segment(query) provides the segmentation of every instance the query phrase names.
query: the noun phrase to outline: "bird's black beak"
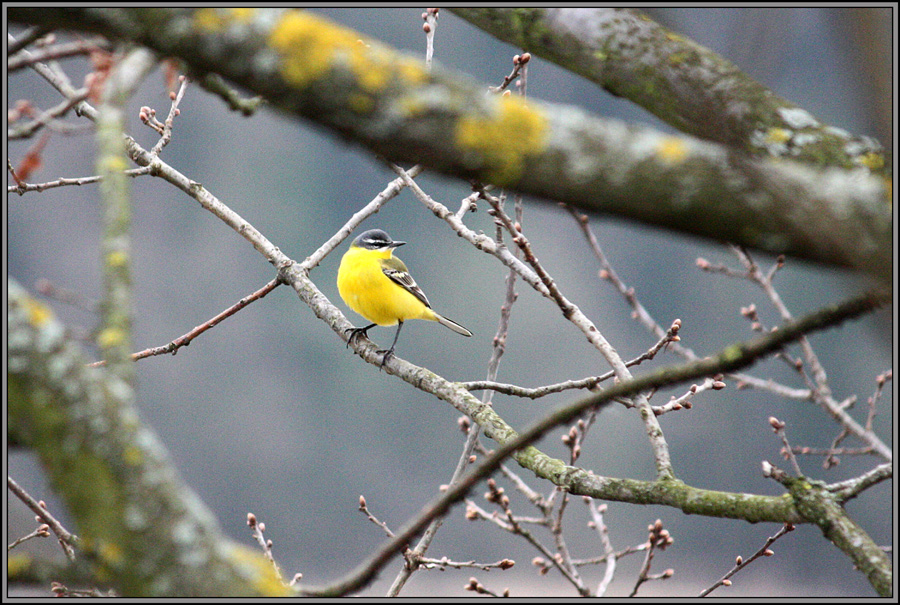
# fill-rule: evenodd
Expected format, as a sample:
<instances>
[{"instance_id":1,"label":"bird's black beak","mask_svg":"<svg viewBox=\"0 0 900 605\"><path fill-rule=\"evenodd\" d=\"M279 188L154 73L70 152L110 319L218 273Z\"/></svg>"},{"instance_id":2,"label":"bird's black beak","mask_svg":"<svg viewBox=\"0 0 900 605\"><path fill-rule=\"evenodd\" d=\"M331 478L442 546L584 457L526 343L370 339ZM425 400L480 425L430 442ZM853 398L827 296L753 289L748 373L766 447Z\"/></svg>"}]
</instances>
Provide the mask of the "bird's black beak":
<instances>
[{"instance_id":1,"label":"bird's black beak","mask_svg":"<svg viewBox=\"0 0 900 605\"><path fill-rule=\"evenodd\" d=\"M406 242L402 241L392 241L390 245L391 248L395 248L406 244Z\"/></svg>"}]
</instances>

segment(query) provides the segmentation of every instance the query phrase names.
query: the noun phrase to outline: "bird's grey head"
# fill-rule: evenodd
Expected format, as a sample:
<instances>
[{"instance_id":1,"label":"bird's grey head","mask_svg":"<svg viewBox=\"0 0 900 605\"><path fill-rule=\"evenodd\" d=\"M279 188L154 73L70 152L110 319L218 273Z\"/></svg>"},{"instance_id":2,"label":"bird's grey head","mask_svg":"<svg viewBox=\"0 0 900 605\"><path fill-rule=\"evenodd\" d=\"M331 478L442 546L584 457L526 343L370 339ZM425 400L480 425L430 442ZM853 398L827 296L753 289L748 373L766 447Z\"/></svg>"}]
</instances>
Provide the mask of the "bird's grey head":
<instances>
[{"instance_id":1,"label":"bird's grey head","mask_svg":"<svg viewBox=\"0 0 900 605\"><path fill-rule=\"evenodd\" d=\"M379 249L394 248L405 244L405 242L392 240L390 236L385 231L378 229L375 229L366 231L360 235L354 240L353 245L359 247L375 250Z\"/></svg>"}]
</instances>

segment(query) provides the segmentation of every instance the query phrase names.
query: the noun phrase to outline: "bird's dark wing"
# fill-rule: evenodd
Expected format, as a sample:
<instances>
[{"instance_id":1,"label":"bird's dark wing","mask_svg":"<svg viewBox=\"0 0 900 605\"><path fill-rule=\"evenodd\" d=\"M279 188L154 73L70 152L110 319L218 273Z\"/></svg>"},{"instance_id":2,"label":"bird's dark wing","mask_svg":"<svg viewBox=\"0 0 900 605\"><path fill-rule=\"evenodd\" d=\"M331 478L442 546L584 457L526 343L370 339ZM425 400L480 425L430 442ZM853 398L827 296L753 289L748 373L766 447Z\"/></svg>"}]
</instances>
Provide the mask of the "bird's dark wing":
<instances>
[{"instance_id":1,"label":"bird's dark wing","mask_svg":"<svg viewBox=\"0 0 900 605\"><path fill-rule=\"evenodd\" d=\"M395 257L382 260L382 270L389 278L409 292L430 308L431 306L426 296L409 273L404 263L399 259Z\"/></svg>"}]
</instances>

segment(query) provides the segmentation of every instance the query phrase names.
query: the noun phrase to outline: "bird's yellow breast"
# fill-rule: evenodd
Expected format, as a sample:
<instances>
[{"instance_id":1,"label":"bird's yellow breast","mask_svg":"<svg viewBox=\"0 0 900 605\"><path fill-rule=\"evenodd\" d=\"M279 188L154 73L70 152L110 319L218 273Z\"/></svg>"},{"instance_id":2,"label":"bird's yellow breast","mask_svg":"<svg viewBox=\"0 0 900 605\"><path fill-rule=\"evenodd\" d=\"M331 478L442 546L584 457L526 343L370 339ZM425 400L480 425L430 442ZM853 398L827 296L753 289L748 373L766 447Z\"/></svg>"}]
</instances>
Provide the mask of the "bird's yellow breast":
<instances>
[{"instance_id":1,"label":"bird's yellow breast","mask_svg":"<svg viewBox=\"0 0 900 605\"><path fill-rule=\"evenodd\" d=\"M338 272L337 283L340 295L346 304L357 313L373 323L384 326L396 325L400 321L411 319L434 319L434 313L418 299L383 273L381 260L390 257L391 251L382 252L352 247L343 256Z\"/></svg>"}]
</instances>

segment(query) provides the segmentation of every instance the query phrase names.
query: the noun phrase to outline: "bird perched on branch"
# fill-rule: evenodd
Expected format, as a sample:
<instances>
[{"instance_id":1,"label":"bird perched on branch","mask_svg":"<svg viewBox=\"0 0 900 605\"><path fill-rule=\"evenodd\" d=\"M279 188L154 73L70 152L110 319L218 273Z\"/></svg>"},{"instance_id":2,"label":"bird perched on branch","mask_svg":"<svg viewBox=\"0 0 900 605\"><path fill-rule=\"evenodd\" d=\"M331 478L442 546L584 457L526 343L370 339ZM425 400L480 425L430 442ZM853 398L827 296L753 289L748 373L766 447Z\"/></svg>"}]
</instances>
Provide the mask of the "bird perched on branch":
<instances>
[{"instance_id":1,"label":"bird perched on branch","mask_svg":"<svg viewBox=\"0 0 900 605\"><path fill-rule=\"evenodd\" d=\"M409 273L403 261L393 256L394 249L407 243L402 241L395 241L383 230L375 229L364 232L355 239L343 257L338 272L337 283L339 292L345 303L357 313L372 323L364 327L351 327L348 343L361 334L366 336L371 327L398 325L390 349L377 351L384 354L381 364L381 368L392 355L404 322L410 319L419 319L435 321L461 335L469 337L473 334L466 328L434 311L426 296Z\"/></svg>"}]
</instances>

